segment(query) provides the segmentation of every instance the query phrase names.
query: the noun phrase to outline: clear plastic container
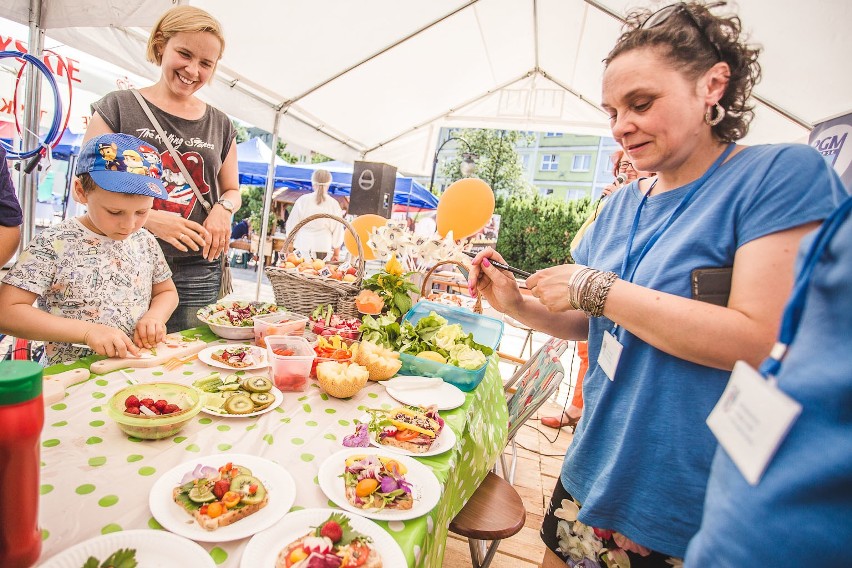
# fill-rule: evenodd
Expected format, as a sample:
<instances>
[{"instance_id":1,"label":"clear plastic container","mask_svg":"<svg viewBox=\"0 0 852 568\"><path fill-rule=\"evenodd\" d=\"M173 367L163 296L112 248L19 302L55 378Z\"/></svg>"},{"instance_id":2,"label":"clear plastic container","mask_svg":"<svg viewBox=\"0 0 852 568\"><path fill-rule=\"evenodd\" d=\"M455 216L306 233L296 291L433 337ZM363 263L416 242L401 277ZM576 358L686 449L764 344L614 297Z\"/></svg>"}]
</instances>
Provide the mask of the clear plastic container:
<instances>
[{"instance_id":1,"label":"clear plastic container","mask_svg":"<svg viewBox=\"0 0 852 568\"><path fill-rule=\"evenodd\" d=\"M465 333L473 333L474 340L478 343L490 347L496 351L502 337L504 323L498 319L474 313L468 309L444 305L428 301L420 300L403 316L403 321L409 321L413 325L433 311L438 315L448 320L449 324L460 324ZM478 369L470 370L402 353L400 357L402 364L399 374L417 376L438 377L466 392L474 389L483 379L488 365L488 361Z\"/></svg>"},{"instance_id":2,"label":"clear plastic container","mask_svg":"<svg viewBox=\"0 0 852 568\"><path fill-rule=\"evenodd\" d=\"M312 346L302 337L291 335L268 335L265 339L270 365L272 380L276 387L282 391L304 391L316 354ZM291 356L279 354L284 350L292 352Z\"/></svg>"},{"instance_id":3,"label":"clear plastic container","mask_svg":"<svg viewBox=\"0 0 852 568\"><path fill-rule=\"evenodd\" d=\"M270 335L303 335L309 318L292 312L285 312L253 317L255 343L261 347L266 347L265 338Z\"/></svg>"}]
</instances>

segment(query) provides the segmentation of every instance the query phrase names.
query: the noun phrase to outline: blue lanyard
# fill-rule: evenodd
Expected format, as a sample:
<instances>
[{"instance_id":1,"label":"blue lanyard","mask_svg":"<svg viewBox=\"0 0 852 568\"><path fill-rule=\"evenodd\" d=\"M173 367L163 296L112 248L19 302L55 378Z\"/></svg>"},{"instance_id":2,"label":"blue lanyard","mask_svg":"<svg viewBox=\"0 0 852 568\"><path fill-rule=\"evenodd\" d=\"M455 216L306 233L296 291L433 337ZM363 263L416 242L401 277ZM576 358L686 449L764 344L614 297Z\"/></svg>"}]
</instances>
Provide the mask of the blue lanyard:
<instances>
[{"instance_id":1,"label":"blue lanyard","mask_svg":"<svg viewBox=\"0 0 852 568\"><path fill-rule=\"evenodd\" d=\"M697 192L715 172L730 154L736 145L731 142L710 167L696 182L667 220L652 236L642 249L629 275L626 274L634 239L637 231L642 210L647 201L648 196L656 183L656 179L643 197L636 211L627 241L625 254L620 273L620 278L631 283L640 262L662 235L687 208Z\"/></svg>"},{"instance_id":2,"label":"blue lanyard","mask_svg":"<svg viewBox=\"0 0 852 568\"><path fill-rule=\"evenodd\" d=\"M629 275L626 274L634 239L637 232L642 210L646 203L650 193L657 181L656 178L641 200L636 212L627 240L625 253L620 273L621 280L632 282L639 264L655 243L659 240L662 235L687 208L698 191L715 172L730 154L735 147L735 143L730 143L723 152L700 178L696 181L691 189L683 198L678 206L663 225L657 229L641 250L635 263ZM612 336L616 333L618 326L616 323L611 330Z\"/></svg>"},{"instance_id":3,"label":"blue lanyard","mask_svg":"<svg viewBox=\"0 0 852 568\"><path fill-rule=\"evenodd\" d=\"M782 318L779 337L769 356L761 365L759 371L765 377L775 376L780 371L784 355L797 334L806 303L808 289L815 269L830 242L852 210L852 197L848 197L825 221L817 233L804 259L801 270L797 276L794 285L792 294L785 308Z\"/></svg>"}]
</instances>

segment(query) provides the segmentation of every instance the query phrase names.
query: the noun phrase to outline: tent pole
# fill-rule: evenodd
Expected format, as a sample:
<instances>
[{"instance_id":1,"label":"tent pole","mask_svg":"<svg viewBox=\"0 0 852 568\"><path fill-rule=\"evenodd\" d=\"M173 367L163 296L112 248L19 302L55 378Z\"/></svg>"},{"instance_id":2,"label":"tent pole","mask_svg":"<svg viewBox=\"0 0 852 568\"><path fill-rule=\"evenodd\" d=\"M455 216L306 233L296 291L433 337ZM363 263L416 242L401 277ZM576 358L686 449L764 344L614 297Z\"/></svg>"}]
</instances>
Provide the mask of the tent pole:
<instances>
[{"instance_id":1,"label":"tent pole","mask_svg":"<svg viewBox=\"0 0 852 568\"><path fill-rule=\"evenodd\" d=\"M261 232L258 245L257 276L255 300L259 301L261 285L264 273L264 264L265 260L264 251L268 230L268 221L271 207L272 195L274 191L275 173L275 165L277 153L277 146L279 137L278 130L280 120L282 113L281 109L277 109L275 114L272 133L272 155L267 173L266 188L264 195L264 202L261 226Z\"/></svg>"},{"instance_id":2,"label":"tent pole","mask_svg":"<svg viewBox=\"0 0 852 568\"><path fill-rule=\"evenodd\" d=\"M29 149L35 147L39 139L40 108L41 90L41 72L32 65L28 65L26 73L25 107L23 121L22 148ZM23 171L24 161L19 161L17 166L21 168L19 172L19 198L23 214L23 222L19 252L23 251L32 239L35 232L35 213L37 205L37 196L39 172L38 167L28 174ZM41 0L30 0L28 49L28 53L41 60L44 40L44 32L41 28L42 11ZM61 113L61 109L54 110Z\"/></svg>"}]
</instances>

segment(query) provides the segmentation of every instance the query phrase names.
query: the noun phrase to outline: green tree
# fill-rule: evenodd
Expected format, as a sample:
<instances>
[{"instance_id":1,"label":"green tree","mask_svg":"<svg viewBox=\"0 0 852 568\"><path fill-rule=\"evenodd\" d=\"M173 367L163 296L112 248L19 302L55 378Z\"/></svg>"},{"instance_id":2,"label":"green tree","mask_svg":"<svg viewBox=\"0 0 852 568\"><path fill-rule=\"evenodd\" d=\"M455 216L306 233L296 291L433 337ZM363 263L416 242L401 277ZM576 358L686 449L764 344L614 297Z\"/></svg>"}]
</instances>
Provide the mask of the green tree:
<instances>
[{"instance_id":1,"label":"green tree","mask_svg":"<svg viewBox=\"0 0 852 568\"><path fill-rule=\"evenodd\" d=\"M311 163L314 164L330 161L333 159L329 157L317 152L313 152L311 158Z\"/></svg>"},{"instance_id":2,"label":"green tree","mask_svg":"<svg viewBox=\"0 0 852 568\"><path fill-rule=\"evenodd\" d=\"M509 264L530 272L559 264L573 262L569 249L571 241L590 213L593 205L588 197L567 202L526 191L522 191L508 199L503 200L497 212L502 214L497 247Z\"/></svg>"},{"instance_id":3,"label":"green tree","mask_svg":"<svg viewBox=\"0 0 852 568\"><path fill-rule=\"evenodd\" d=\"M470 146L473 153L477 154L475 176L489 184L496 195L511 194L527 189L528 185L523 178L523 171L520 158L515 148L518 144L529 140L529 135L519 131L509 130L475 129L464 129L453 132L452 136L464 139ZM450 141L442 152L446 159L440 169L442 176L452 182L461 178L460 164L467 149L463 143ZM453 153L447 151L455 142L457 151Z\"/></svg>"},{"instance_id":4,"label":"green tree","mask_svg":"<svg viewBox=\"0 0 852 568\"><path fill-rule=\"evenodd\" d=\"M277 155L283 159L286 162L290 164L294 164L298 161L298 157L286 151L287 144L279 140L277 150Z\"/></svg>"},{"instance_id":5,"label":"green tree","mask_svg":"<svg viewBox=\"0 0 852 568\"><path fill-rule=\"evenodd\" d=\"M233 119L231 119L232 126L233 126L236 132L236 143L240 143L245 141L249 139L249 136L247 128Z\"/></svg>"}]
</instances>

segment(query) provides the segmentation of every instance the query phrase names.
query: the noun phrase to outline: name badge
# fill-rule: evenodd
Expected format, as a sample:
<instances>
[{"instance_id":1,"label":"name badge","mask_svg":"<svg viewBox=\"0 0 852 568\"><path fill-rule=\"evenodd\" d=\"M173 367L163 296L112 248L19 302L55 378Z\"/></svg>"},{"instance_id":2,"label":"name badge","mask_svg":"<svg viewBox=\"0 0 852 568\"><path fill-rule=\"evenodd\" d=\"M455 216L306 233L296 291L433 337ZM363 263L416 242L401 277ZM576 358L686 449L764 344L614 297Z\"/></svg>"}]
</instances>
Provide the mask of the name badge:
<instances>
[{"instance_id":1,"label":"name badge","mask_svg":"<svg viewBox=\"0 0 852 568\"><path fill-rule=\"evenodd\" d=\"M764 378L746 362L738 361L735 365L726 389L706 421L714 435L750 485L757 485L778 448L801 412L801 405Z\"/></svg>"},{"instance_id":2,"label":"name badge","mask_svg":"<svg viewBox=\"0 0 852 568\"><path fill-rule=\"evenodd\" d=\"M605 331L603 338L601 350L598 357L598 364L610 380L614 381L616 370L622 353L623 347L615 336L609 331Z\"/></svg>"}]
</instances>

